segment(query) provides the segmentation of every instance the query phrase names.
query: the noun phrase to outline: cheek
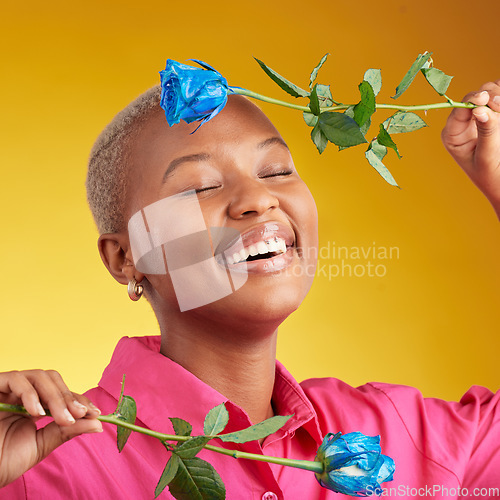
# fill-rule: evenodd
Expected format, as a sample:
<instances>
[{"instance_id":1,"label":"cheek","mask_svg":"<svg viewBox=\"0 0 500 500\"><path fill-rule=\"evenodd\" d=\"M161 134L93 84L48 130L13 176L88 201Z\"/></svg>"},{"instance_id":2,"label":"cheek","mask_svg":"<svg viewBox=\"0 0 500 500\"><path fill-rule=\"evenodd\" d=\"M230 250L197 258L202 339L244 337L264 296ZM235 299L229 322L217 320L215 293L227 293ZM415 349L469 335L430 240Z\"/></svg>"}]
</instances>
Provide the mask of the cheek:
<instances>
[{"instance_id":1,"label":"cheek","mask_svg":"<svg viewBox=\"0 0 500 500\"><path fill-rule=\"evenodd\" d=\"M303 182L294 189L292 196L288 197L283 206L284 210L291 216L297 227L299 235L303 240L298 243L302 246L313 250L317 250L318 244L318 214L315 201L311 193L305 184Z\"/></svg>"},{"instance_id":2,"label":"cheek","mask_svg":"<svg viewBox=\"0 0 500 500\"><path fill-rule=\"evenodd\" d=\"M164 275L146 275L146 291L148 300L151 304L157 317L159 310L178 311L179 307L178 301L172 281L168 274Z\"/></svg>"}]
</instances>

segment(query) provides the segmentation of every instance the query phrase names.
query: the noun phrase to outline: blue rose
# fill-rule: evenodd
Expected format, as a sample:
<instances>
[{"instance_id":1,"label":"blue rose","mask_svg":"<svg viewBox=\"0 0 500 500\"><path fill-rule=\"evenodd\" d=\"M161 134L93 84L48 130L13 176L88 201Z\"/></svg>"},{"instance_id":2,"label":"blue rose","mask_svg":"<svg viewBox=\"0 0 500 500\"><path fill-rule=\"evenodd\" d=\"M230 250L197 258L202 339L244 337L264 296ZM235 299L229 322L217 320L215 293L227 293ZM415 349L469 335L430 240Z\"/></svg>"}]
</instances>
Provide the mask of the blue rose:
<instances>
[{"instance_id":1,"label":"blue rose","mask_svg":"<svg viewBox=\"0 0 500 500\"><path fill-rule=\"evenodd\" d=\"M162 89L160 106L165 110L167 122L171 126L183 120L188 123L195 121L201 121L200 125L211 119L221 111L227 102L227 96L230 91L226 79L212 67L202 61L194 60L205 69L197 68L168 59L165 70L160 72Z\"/></svg>"},{"instance_id":2,"label":"blue rose","mask_svg":"<svg viewBox=\"0 0 500 500\"><path fill-rule=\"evenodd\" d=\"M344 435L340 432L335 434L331 433L326 435L317 453L316 460L324 463L324 471L320 474L316 473L316 477L321 485L333 491L347 495L360 497L376 495L380 495L382 491L380 483L392 480L395 469L394 461L389 457L381 454L380 441L380 436L370 437L358 432L349 433Z\"/></svg>"}]
</instances>

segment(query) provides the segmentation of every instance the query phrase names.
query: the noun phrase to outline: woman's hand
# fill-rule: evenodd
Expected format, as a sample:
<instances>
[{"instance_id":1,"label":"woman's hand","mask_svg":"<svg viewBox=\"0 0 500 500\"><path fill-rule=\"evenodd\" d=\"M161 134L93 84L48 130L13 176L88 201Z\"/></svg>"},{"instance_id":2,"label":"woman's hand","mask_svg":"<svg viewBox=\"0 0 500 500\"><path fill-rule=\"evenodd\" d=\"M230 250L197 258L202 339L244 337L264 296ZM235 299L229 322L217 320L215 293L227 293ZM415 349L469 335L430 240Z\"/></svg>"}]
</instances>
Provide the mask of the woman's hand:
<instances>
[{"instance_id":1,"label":"woman's hand","mask_svg":"<svg viewBox=\"0 0 500 500\"><path fill-rule=\"evenodd\" d=\"M474 109L456 108L452 111L442 132L442 140L446 148L455 160L484 194L492 204L500 219L500 79L495 82L489 82L483 85L479 91L469 93L464 97L463 102L470 102L480 106Z\"/></svg>"},{"instance_id":2,"label":"woman's hand","mask_svg":"<svg viewBox=\"0 0 500 500\"><path fill-rule=\"evenodd\" d=\"M70 392L59 374L54 371L32 370L0 373L0 402L24 406L32 417L0 411L0 488L11 482L42 460L51 452L66 441L81 434L102 431L101 422L95 418L101 413L86 397ZM40 430L36 429L35 421L45 414L44 407L49 409L54 420Z\"/></svg>"}]
</instances>

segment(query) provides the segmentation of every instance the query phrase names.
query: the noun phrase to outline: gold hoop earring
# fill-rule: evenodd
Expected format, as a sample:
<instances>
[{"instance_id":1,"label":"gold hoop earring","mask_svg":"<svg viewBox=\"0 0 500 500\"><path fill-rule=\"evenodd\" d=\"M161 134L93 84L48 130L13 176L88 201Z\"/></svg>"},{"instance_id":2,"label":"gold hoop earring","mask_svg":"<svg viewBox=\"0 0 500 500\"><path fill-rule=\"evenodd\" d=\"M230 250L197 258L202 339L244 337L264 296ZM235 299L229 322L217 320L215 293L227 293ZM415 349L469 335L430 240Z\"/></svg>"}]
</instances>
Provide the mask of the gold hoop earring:
<instances>
[{"instance_id":1,"label":"gold hoop earring","mask_svg":"<svg viewBox=\"0 0 500 500\"><path fill-rule=\"evenodd\" d=\"M133 278L132 280L128 282L127 291L129 296L132 301L138 301L141 297L144 291L144 287Z\"/></svg>"}]
</instances>

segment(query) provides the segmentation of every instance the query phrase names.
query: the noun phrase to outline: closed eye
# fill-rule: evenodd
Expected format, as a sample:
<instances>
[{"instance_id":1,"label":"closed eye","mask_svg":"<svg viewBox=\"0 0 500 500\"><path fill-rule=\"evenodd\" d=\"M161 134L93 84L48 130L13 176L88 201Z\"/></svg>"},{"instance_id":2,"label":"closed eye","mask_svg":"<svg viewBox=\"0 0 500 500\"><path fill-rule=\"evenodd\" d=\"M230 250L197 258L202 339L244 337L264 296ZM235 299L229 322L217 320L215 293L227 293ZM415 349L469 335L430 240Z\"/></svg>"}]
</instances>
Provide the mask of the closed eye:
<instances>
[{"instance_id":1,"label":"closed eye","mask_svg":"<svg viewBox=\"0 0 500 500\"><path fill-rule=\"evenodd\" d=\"M260 178L265 178L281 176L287 176L292 174L294 172L291 170L281 170L283 171L274 172L270 174L261 175Z\"/></svg>"},{"instance_id":2,"label":"closed eye","mask_svg":"<svg viewBox=\"0 0 500 500\"><path fill-rule=\"evenodd\" d=\"M211 186L195 189L195 192L198 193L207 191L216 189L220 187L221 186L217 185L215 186Z\"/></svg>"}]
</instances>

